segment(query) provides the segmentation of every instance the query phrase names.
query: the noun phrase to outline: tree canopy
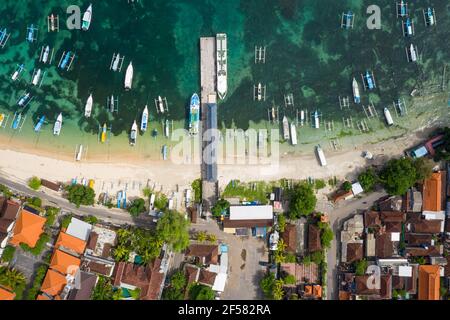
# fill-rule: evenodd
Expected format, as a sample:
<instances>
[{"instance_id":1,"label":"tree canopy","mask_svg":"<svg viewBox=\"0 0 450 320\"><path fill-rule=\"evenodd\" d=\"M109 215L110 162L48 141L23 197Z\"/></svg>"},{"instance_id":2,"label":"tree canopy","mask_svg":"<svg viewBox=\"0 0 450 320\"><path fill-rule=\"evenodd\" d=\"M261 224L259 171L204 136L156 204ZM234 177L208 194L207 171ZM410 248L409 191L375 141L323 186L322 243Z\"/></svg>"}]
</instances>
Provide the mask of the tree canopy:
<instances>
[{"instance_id":1,"label":"tree canopy","mask_svg":"<svg viewBox=\"0 0 450 320\"><path fill-rule=\"evenodd\" d=\"M414 165L416 172L416 180L423 180L429 178L432 174L432 170L434 166L434 164L432 160L425 158L419 158L414 160Z\"/></svg>"},{"instance_id":2,"label":"tree canopy","mask_svg":"<svg viewBox=\"0 0 450 320\"><path fill-rule=\"evenodd\" d=\"M348 181L345 181L342 186L342 189L347 192L351 191L352 189L352 183Z\"/></svg>"},{"instance_id":3,"label":"tree canopy","mask_svg":"<svg viewBox=\"0 0 450 320\"><path fill-rule=\"evenodd\" d=\"M211 211L214 217L219 217L227 211L230 206L230 204L227 200L223 199L219 199L216 203L212 208Z\"/></svg>"},{"instance_id":4,"label":"tree canopy","mask_svg":"<svg viewBox=\"0 0 450 320\"><path fill-rule=\"evenodd\" d=\"M145 204L145 200L141 198L137 198L132 201L131 205L129 205L127 209L130 214L134 217L138 217L138 216L146 211Z\"/></svg>"},{"instance_id":5,"label":"tree canopy","mask_svg":"<svg viewBox=\"0 0 450 320\"><path fill-rule=\"evenodd\" d=\"M362 173L358 176L358 180L360 183L362 187L365 192L372 192L378 180L377 174L373 168L369 167L366 171Z\"/></svg>"},{"instance_id":6,"label":"tree canopy","mask_svg":"<svg viewBox=\"0 0 450 320\"><path fill-rule=\"evenodd\" d=\"M416 168L414 162L411 158L402 158L400 159L393 159L388 162L382 171L380 177L387 192L391 195L402 195L406 193L408 189L412 187L416 183L417 179L417 175Z\"/></svg>"},{"instance_id":7,"label":"tree canopy","mask_svg":"<svg viewBox=\"0 0 450 320\"><path fill-rule=\"evenodd\" d=\"M199 284L195 284L197 285L192 286L189 291L189 296L190 300L214 300L215 298L215 294L213 290L209 287L204 285Z\"/></svg>"},{"instance_id":8,"label":"tree canopy","mask_svg":"<svg viewBox=\"0 0 450 320\"><path fill-rule=\"evenodd\" d=\"M176 211L168 210L164 214L158 221L156 230L158 238L170 245L174 251L179 252L185 249L189 246L189 223L183 215Z\"/></svg>"},{"instance_id":9,"label":"tree canopy","mask_svg":"<svg viewBox=\"0 0 450 320\"><path fill-rule=\"evenodd\" d=\"M67 192L67 199L72 203L79 207L82 205L88 206L92 206L94 204L95 200L95 192L92 188L83 185L77 184L78 185L73 185L69 186L66 188Z\"/></svg>"},{"instance_id":10,"label":"tree canopy","mask_svg":"<svg viewBox=\"0 0 450 320\"><path fill-rule=\"evenodd\" d=\"M317 201L313 188L309 185L305 183L301 183L296 185L292 191L290 201L290 208L289 217L292 219L297 219L302 216L306 216L310 214L314 211Z\"/></svg>"},{"instance_id":11,"label":"tree canopy","mask_svg":"<svg viewBox=\"0 0 450 320\"><path fill-rule=\"evenodd\" d=\"M170 279L170 283L168 287L164 290L163 295L163 299L166 300L182 300L184 299L184 295L186 284L187 286L187 281L186 276L182 270L179 270L172 275Z\"/></svg>"},{"instance_id":12,"label":"tree canopy","mask_svg":"<svg viewBox=\"0 0 450 320\"><path fill-rule=\"evenodd\" d=\"M28 184L29 187L34 190L38 190L41 186L41 179L35 176L33 176L33 177L29 179Z\"/></svg>"}]
</instances>

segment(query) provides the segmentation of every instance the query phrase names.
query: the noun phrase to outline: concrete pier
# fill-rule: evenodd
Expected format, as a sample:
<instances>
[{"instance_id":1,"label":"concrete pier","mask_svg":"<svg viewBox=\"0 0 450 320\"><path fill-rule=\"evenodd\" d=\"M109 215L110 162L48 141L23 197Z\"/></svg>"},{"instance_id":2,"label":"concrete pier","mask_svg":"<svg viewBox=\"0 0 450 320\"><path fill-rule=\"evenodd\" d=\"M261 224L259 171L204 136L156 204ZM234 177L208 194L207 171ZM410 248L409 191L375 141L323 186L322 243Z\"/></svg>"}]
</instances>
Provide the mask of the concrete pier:
<instances>
[{"instance_id":1,"label":"concrete pier","mask_svg":"<svg viewBox=\"0 0 450 320\"><path fill-rule=\"evenodd\" d=\"M214 205L218 197L217 166L217 151L208 147L213 139L210 129L217 129L217 118L216 65L216 41L215 37L201 37L200 42L201 96L201 113L202 117L201 134L200 138L206 140L201 142L202 148L202 152L201 156L202 162L202 201L204 213L210 212L210 208Z\"/></svg>"}]
</instances>

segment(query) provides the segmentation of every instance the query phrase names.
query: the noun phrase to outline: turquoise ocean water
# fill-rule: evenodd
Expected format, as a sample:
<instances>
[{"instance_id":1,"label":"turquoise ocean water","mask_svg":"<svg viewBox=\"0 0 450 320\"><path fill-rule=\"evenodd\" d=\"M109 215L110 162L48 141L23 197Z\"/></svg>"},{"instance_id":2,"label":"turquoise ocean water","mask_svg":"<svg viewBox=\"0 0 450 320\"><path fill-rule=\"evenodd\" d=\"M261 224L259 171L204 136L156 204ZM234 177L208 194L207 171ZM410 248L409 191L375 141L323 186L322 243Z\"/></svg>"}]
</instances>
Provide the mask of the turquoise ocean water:
<instances>
[{"instance_id":1,"label":"turquoise ocean water","mask_svg":"<svg viewBox=\"0 0 450 320\"><path fill-rule=\"evenodd\" d=\"M22 111L27 117L21 132L12 130L9 125L0 131L0 137L9 144L26 142L38 149L52 150L64 154L72 154L77 144L89 145L90 154L107 155L108 160L117 152L135 153L146 158L159 158L161 146L169 142L163 135L161 121L172 120L175 128L187 127L189 97L200 90L199 77L199 38L222 32L228 35L229 59L228 96L219 106L219 121L222 127L277 127L267 124L267 109L273 105L280 106L280 116L286 115L293 121L298 110L319 110L323 114L322 121L333 121L335 129L332 133L306 128L299 129L299 146L328 138L360 135L358 129L342 129L342 119L352 116L355 122L365 117L361 107L353 104L344 111L339 107L338 96L352 96L351 80L354 76L359 80L363 105L372 100L380 115L379 121L370 121L371 130L366 137L386 129L382 116L383 107L402 96L411 107L409 116L398 120L395 128L390 128L383 137L404 133L414 127L421 116L430 119L427 113L449 115L441 96L426 109L420 109L420 101L412 101L410 93L415 89L431 99L440 94L440 85L448 80L442 78L444 65L450 61L450 6L447 0L410 1L410 10L415 26L415 35L410 41L402 36L400 19L395 15L395 1L335 0L232 0L222 1L200 0L143 0L132 6L126 0L93 1L93 19L90 31L68 30L64 22L67 18L66 9L69 5L79 5L84 12L89 1L45 1L3 0L0 4L0 27L8 29L11 34L10 40L0 52L0 111L13 117L18 108L17 101L23 93L30 92L35 99ZM128 134L135 118L138 122L145 104L150 105L150 129L138 138L138 146L132 150L128 145ZM382 30L368 30L366 26L366 8L373 3L381 7ZM72 70L67 72L55 68L63 52L72 50L77 54ZM370 93L363 92L360 74L368 69L374 72L378 88ZM55 48L55 60L51 66L39 65L38 58L43 44ZM439 22L435 28L425 28L421 9L433 5ZM340 30L341 12L353 10L356 15L354 30ZM134 66L135 76L132 90L126 93L123 88L125 69L131 60ZM406 62L405 47L412 42L417 46L422 59L419 64ZM112 56L116 51L126 56L122 73L113 73L109 68ZM48 72L40 89L30 86L32 72L37 66ZM153 100L159 95L167 97L170 111L164 115L157 115ZM52 13L59 14L61 31L57 33L47 33L47 16ZM110 144L97 143L99 128L104 122L112 129ZM267 86L266 102L254 102L253 86L260 82ZM106 98L112 94L120 97L119 113L111 114L106 109ZM52 137L53 122L61 111L65 117L61 137ZM255 64L254 45L265 45L267 54L265 64ZM27 25L36 24L39 28L37 41L31 44L25 41ZM90 93L94 96L93 116L87 120L84 116L84 105ZM19 82L11 82L11 76L18 64L24 63L26 69ZM49 120L40 134L34 133L33 126L43 114ZM295 107L284 108L284 94L294 94ZM155 128L160 133L156 139L150 135Z\"/></svg>"}]
</instances>

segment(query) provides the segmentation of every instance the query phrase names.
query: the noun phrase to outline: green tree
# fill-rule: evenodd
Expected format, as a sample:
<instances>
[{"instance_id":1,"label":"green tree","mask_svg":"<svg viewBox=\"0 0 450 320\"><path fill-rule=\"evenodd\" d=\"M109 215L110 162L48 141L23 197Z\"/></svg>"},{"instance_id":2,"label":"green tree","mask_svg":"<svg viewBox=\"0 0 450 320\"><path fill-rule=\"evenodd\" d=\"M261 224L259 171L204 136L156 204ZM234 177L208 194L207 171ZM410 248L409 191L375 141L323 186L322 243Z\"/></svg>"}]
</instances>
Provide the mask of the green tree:
<instances>
[{"instance_id":1,"label":"green tree","mask_svg":"<svg viewBox=\"0 0 450 320\"><path fill-rule=\"evenodd\" d=\"M321 250L322 251L317 251L312 253L310 256L311 262L315 263L315 264L319 265L323 263L325 259L324 254L325 253Z\"/></svg>"},{"instance_id":2,"label":"green tree","mask_svg":"<svg viewBox=\"0 0 450 320\"><path fill-rule=\"evenodd\" d=\"M226 213L230 206L230 204L227 200L221 199L217 201L217 202L211 209L211 211L214 217L220 217L221 215Z\"/></svg>"},{"instance_id":3,"label":"green tree","mask_svg":"<svg viewBox=\"0 0 450 320\"><path fill-rule=\"evenodd\" d=\"M358 176L358 180L360 183L362 187L365 192L372 192L377 182L378 178L373 168L369 167L366 171L362 173Z\"/></svg>"},{"instance_id":4,"label":"green tree","mask_svg":"<svg viewBox=\"0 0 450 320\"><path fill-rule=\"evenodd\" d=\"M414 160L414 167L416 171L416 181L420 181L424 180L428 178L432 175L434 165L435 165L432 160L425 158L419 158Z\"/></svg>"},{"instance_id":5,"label":"green tree","mask_svg":"<svg viewBox=\"0 0 450 320\"><path fill-rule=\"evenodd\" d=\"M82 206L80 205L90 206L94 205L95 201L95 192L92 188L83 185L77 184L78 185L73 185L66 187L67 195L67 199L78 207Z\"/></svg>"},{"instance_id":6,"label":"green tree","mask_svg":"<svg viewBox=\"0 0 450 320\"><path fill-rule=\"evenodd\" d=\"M42 205L42 199L41 199L38 197L33 197L29 200L29 204L30 204L35 207L38 208L40 208Z\"/></svg>"},{"instance_id":7,"label":"green tree","mask_svg":"<svg viewBox=\"0 0 450 320\"><path fill-rule=\"evenodd\" d=\"M88 223L92 225L94 225L98 223L98 218L92 215L87 215L89 216L86 216L82 219L87 223Z\"/></svg>"},{"instance_id":8,"label":"green tree","mask_svg":"<svg viewBox=\"0 0 450 320\"><path fill-rule=\"evenodd\" d=\"M200 179L198 179L192 182L192 188L194 192L194 199L195 203L201 203L202 199L202 180Z\"/></svg>"},{"instance_id":9,"label":"green tree","mask_svg":"<svg viewBox=\"0 0 450 320\"><path fill-rule=\"evenodd\" d=\"M161 211L165 210L167 208L168 204L168 201L167 196L161 193L156 195L154 204L155 208Z\"/></svg>"},{"instance_id":10,"label":"green tree","mask_svg":"<svg viewBox=\"0 0 450 320\"><path fill-rule=\"evenodd\" d=\"M26 283L26 279L24 275L19 271L15 269L11 269L6 267L0 267L0 285L10 288L13 290L20 287L24 287Z\"/></svg>"},{"instance_id":11,"label":"green tree","mask_svg":"<svg viewBox=\"0 0 450 320\"><path fill-rule=\"evenodd\" d=\"M197 284L193 286L192 286L189 291L189 296L190 300L214 300L215 298L215 294L213 290L210 287L198 284Z\"/></svg>"},{"instance_id":12,"label":"green tree","mask_svg":"<svg viewBox=\"0 0 450 320\"><path fill-rule=\"evenodd\" d=\"M151 196L152 192L152 189L148 188L150 187L145 187L142 191L143 196L147 199Z\"/></svg>"},{"instance_id":13,"label":"green tree","mask_svg":"<svg viewBox=\"0 0 450 320\"><path fill-rule=\"evenodd\" d=\"M326 182L324 180L320 179L316 179L314 183L314 186L316 190L318 190L322 189L326 187Z\"/></svg>"},{"instance_id":14,"label":"green tree","mask_svg":"<svg viewBox=\"0 0 450 320\"><path fill-rule=\"evenodd\" d=\"M317 199L311 186L305 183L301 183L296 185L293 190L291 195L290 204L290 208L289 217L292 219L297 219L303 216L307 216L313 212L317 203Z\"/></svg>"},{"instance_id":15,"label":"green tree","mask_svg":"<svg viewBox=\"0 0 450 320\"><path fill-rule=\"evenodd\" d=\"M113 288L110 282L110 280L103 276L99 276L97 283L92 293L91 298L93 300L113 300L114 293Z\"/></svg>"},{"instance_id":16,"label":"green tree","mask_svg":"<svg viewBox=\"0 0 450 320\"><path fill-rule=\"evenodd\" d=\"M387 192L391 195L402 195L406 193L408 189L412 187L415 184L417 176L416 170L412 159L408 158L404 158L400 159L393 159L388 162L382 171L380 177Z\"/></svg>"},{"instance_id":17,"label":"green tree","mask_svg":"<svg viewBox=\"0 0 450 320\"><path fill-rule=\"evenodd\" d=\"M1 255L1 260L4 262L8 262L12 261L13 258L16 250L15 247L8 245L4 248L4 250L2 256Z\"/></svg>"},{"instance_id":18,"label":"green tree","mask_svg":"<svg viewBox=\"0 0 450 320\"><path fill-rule=\"evenodd\" d=\"M61 221L61 227L64 228L68 228L68 227L70 224L72 219L72 215L70 214L63 216L62 220Z\"/></svg>"},{"instance_id":19,"label":"green tree","mask_svg":"<svg viewBox=\"0 0 450 320\"><path fill-rule=\"evenodd\" d=\"M321 230L321 244L323 248L330 248L332 240L333 240L334 236L333 232L331 228L328 223L321 223L319 226Z\"/></svg>"},{"instance_id":20,"label":"green tree","mask_svg":"<svg viewBox=\"0 0 450 320\"><path fill-rule=\"evenodd\" d=\"M296 280L295 276L294 276L290 274L288 275L287 275L283 278L283 282L287 285L292 285L296 284Z\"/></svg>"},{"instance_id":21,"label":"green tree","mask_svg":"<svg viewBox=\"0 0 450 320\"><path fill-rule=\"evenodd\" d=\"M347 192L351 191L352 190L352 186L351 182L347 181L345 181L342 186L342 189Z\"/></svg>"},{"instance_id":22,"label":"green tree","mask_svg":"<svg viewBox=\"0 0 450 320\"><path fill-rule=\"evenodd\" d=\"M45 216L47 220L46 221L45 225L48 227L52 227L60 211L60 209L59 208L51 207L46 207L46 211Z\"/></svg>"},{"instance_id":23,"label":"green tree","mask_svg":"<svg viewBox=\"0 0 450 320\"><path fill-rule=\"evenodd\" d=\"M260 283L260 287L263 292L265 297L268 299L272 299L272 294L275 281L275 277L273 273L269 272L261 279Z\"/></svg>"},{"instance_id":24,"label":"green tree","mask_svg":"<svg viewBox=\"0 0 450 320\"><path fill-rule=\"evenodd\" d=\"M29 179L28 184L29 187L34 190L39 190L39 189L41 186L41 179L40 179L34 175L33 177Z\"/></svg>"},{"instance_id":25,"label":"green tree","mask_svg":"<svg viewBox=\"0 0 450 320\"><path fill-rule=\"evenodd\" d=\"M357 260L354 264L355 270L356 275L358 276L362 276L366 273L367 267L368 265L367 260L363 259L358 261Z\"/></svg>"},{"instance_id":26,"label":"green tree","mask_svg":"<svg viewBox=\"0 0 450 320\"><path fill-rule=\"evenodd\" d=\"M217 240L217 239L216 235L212 234L208 234L207 237L207 241L211 243L215 243Z\"/></svg>"},{"instance_id":27,"label":"green tree","mask_svg":"<svg viewBox=\"0 0 450 320\"><path fill-rule=\"evenodd\" d=\"M170 283L168 287L164 290L163 295L163 299L166 300L183 300L184 298L184 291L187 284L187 280L185 275L183 271L179 270L180 271L175 272L170 279Z\"/></svg>"},{"instance_id":28,"label":"green tree","mask_svg":"<svg viewBox=\"0 0 450 320\"><path fill-rule=\"evenodd\" d=\"M280 232L284 232L286 225L286 216L282 213L277 216L278 222L278 231Z\"/></svg>"},{"instance_id":29,"label":"green tree","mask_svg":"<svg viewBox=\"0 0 450 320\"><path fill-rule=\"evenodd\" d=\"M188 230L189 226L189 222L185 219L184 215L183 215L176 211L167 211L158 221L156 231L158 238L170 245L175 252L181 252L189 246L189 234Z\"/></svg>"},{"instance_id":30,"label":"green tree","mask_svg":"<svg viewBox=\"0 0 450 320\"><path fill-rule=\"evenodd\" d=\"M284 283L283 280L279 279L281 280L275 280L274 283L272 295L274 300L282 300L284 296L284 292L283 287Z\"/></svg>"},{"instance_id":31,"label":"green tree","mask_svg":"<svg viewBox=\"0 0 450 320\"><path fill-rule=\"evenodd\" d=\"M141 198L139 198L134 200L130 206L128 206L128 212L134 217L138 217L138 216L146 211L145 204L145 200Z\"/></svg>"},{"instance_id":32,"label":"green tree","mask_svg":"<svg viewBox=\"0 0 450 320\"><path fill-rule=\"evenodd\" d=\"M115 260L115 261L119 262L120 261L128 261L131 250L128 248L122 245L118 245L113 251L113 256Z\"/></svg>"},{"instance_id":33,"label":"green tree","mask_svg":"<svg viewBox=\"0 0 450 320\"><path fill-rule=\"evenodd\" d=\"M207 238L207 233L204 231L199 231L198 233L197 231L196 237L197 241L201 242L205 242Z\"/></svg>"},{"instance_id":34,"label":"green tree","mask_svg":"<svg viewBox=\"0 0 450 320\"><path fill-rule=\"evenodd\" d=\"M28 300L36 300L37 296L39 293L44 279L48 269L48 265L44 264L43 264L38 267L34 276L32 287L28 290L26 298Z\"/></svg>"}]
</instances>

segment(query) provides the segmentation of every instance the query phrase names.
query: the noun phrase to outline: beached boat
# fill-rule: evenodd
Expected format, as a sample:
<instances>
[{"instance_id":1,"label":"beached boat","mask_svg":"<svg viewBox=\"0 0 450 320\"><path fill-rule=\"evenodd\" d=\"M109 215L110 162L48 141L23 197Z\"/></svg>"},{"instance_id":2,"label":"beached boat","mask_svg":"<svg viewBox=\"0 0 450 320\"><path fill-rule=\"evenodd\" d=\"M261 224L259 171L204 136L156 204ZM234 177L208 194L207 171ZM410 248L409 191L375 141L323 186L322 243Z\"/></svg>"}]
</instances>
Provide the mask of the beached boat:
<instances>
[{"instance_id":1,"label":"beached boat","mask_svg":"<svg viewBox=\"0 0 450 320\"><path fill-rule=\"evenodd\" d=\"M83 149L83 145L79 145L76 155L76 161L81 161L82 159Z\"/></svg>"},{"instance_id":2,"label":"beached boat","mask_svg":"<svg viewBox=\"0 0 450 320\"><path fill-rule=\"evenodd\" d=\"M195 93L194 93L191 98L190 105L190 113L189 126L189 130L190 134L194 135L198 134L199 130L200 112L200 101L199 96Z\"/></svg>"},{"instance_id":3,"label":"beached boat","mask_svg":"<svg viewBox=\"0 0 450 320\"><path fill-rule=\"evenodd\" d=\"M143 111L142 116L140 130L144 132L147 130L148 124L149 113L148 112L148 106L146 105Z\"/></svg>"},{"instance_id":4,"label":"beached boat","mask_svg":"<svg viewBox=\"0 0 450 320\"><path fill-rule=\"evenodd\" d=\"M258 83L257 90L257 100L260 101L262 100L262 84L260 83Z\"/></svg>"},{"instance_id":5,"label":"beached boat","mask_svg":"<svg viewBox=\"0 0 450 320\"><path fill-rule=\"evenodd\" d=\"M114 112L116 109L115 101L114 99L114 95L111 95L111 97L109 103L109 108L110 112Z\"/></svg>"},{"instance_id":6,"label":"beached boat","mask_svg":"<svg viewBox=\"0 0 450 320\"><path fill-rule=\"evenodd\" d=\"M59 136L62 128L62 123L63 119L62 114L61 112L58 116L56 121L54 125L54 129L53 131L54 135L55 135Z\"/></svg>"},{"instance_id":7,"label":"beached boat","mask_svg":"<svg viewBox=\"0 0 450 320\"><path fill-rule=\"evenodd\" d=\"M227 94L227 38L226 34L221 33L216 35L217 67L217 91L220 99L224 99Z\"/></svg>"},{"instance_id":8,"label":"beached boat","mask_svg":"<svg viewBox=\"0 0 450 320\"><path fill-rule=\"evenodd\" d=\"M165 133L165 135L168 139L170 136L170 123L168 119L166 119L164 128L165 130L164 129Z\"/></svg>"},{"instance_id":9,"label":"beached boat","mask_svg":"<svg viewBox=\"0 0 450 320\"><path fill-rule=\"evenodd\" d=\"M388 126L392 126L394 123L393 119L390 112L388 108L384 108L384 113Z\"/></svg>"},{"instance_id":10,"label":"beached boat","mask_svg":"<svg viewBox=\"0 0 450 320\"><path fill-rule=\"evenodd\" d=\"M357 105L358 104L361 102L361 98L358 83L357 81L354 77L353 80L352 85L353 91L354 101Z\"/></svg>"},{"instance_id":11,"label":"beached boat","mask_svg":"<svg viewBox=\"0 0 450 320\"><path fill-rule=\"evenodd\" d=\"M316 150L318 158L319 158L320 164L322 166L326 166L327 164L327 162L323 151L320 145L318 145L317 147L316 145Z\"/></svg>"},{"instance_id":12,"label":"beached boat","mask_svg":"<svg viewBox=\"0 0 450 320\"><path fill-rule=\"evenodd\" d=\"M122 191L119 191L117 194L117 208L120 208L121 207L122 195Z\"/></svg>"},{"instance_id":13,"label":"beached boat","mask_svg":"<svg viewBox=\"0 0 450 320\"><path fill-rule=\"evenodd\" d=\"M18 106L22 107L28 104L29 103L26 103L30 101L31 94L29 93L27 93L19 99L17 105L18 103Z\"/></svg>"},{"instance_id":14,"label":"beached boat","mask_svg":"<svg viewBox=\"0 0 450 320\"><path fill-rule=\"evenodd\" d=\"M259 130L258 135L258 144L259 148L264 149L266 140L265 131L263 130Z\"/></svg>"},{"instance_id":15,"label":"beached boat","mask_svg":"<svg viewBox=\"0 0 450 320\"><path fill-rule=\"evenodd\" d=\"M134 71L133 67L132 62L130 62L127 68L125 78L125 89L127 90L131 90L132 86L133 77Z\"/></svg>"},{"instance_id":16,"label":"beached boat","mask_svg":"<svg viewBox=\"0 0 450 320\"><path fill-rule=\"evenodd\" d=\"M167 160L168 156L168 149L167 145L164 145L162 149L163 160Z\"/></svg>"},{"instance_id":17,"label":"beached boat","mask_svg":"<svg viewBox=\"0 0 450 320\"><path fill-rule=\"evenodd\" d=\"M433 8L429 7L428 7L425 13L425 21L426 25L431 26L435 25L435 19L434 15L435 13Z\"/></svg>"},{"instance_id":18,"label":"beached boat","mask_svg":"<svg viewBox=\"0 0 450 320\"><path fill-rule=\"evenodd\" d=\"M301 126L303 126L305 121L305 111L303 110L301 110L300 115Z\"/></svg>"},{"instance_id":19,"label":"beached boat","mask_svg":"<svg viewBox=\"0 0 450 320\"><path fill-rule=\"evenodd\" d=\"M127 194L125 189L122 194L122 207L124 210L127 206Z\"/></svg>"},{"instance_id":20,"label":"beached boat","mask_svg":"<svg viewBox=\"0 0 450 320\"><path fill-rule=\"evenodd\" d=\"M314 128L319 129L320 127L320 119L319 112L316 110L313 115L314 121Z\"/></svg>"},{"instance_id":21,"label":"beached boat","mask_svg":"<svg viewBox=\"0 0 450 320\"><path fill-rule=\"evenodd\" d=\"M15 81L17 80L20 75L24 70L24 65L22 64L18 66L18 67L11 77L12 80Z\"/></svg>"},{"instance_id":22,"label":"beached boat","mask_svg":"<svg viewBox=\"0 0 450 320\"><path fill-rule=\"evenodd\" d=\"M3 124L4 119L5 121L5 114L1 113L3 114L0 114L0 128Z\"/></svg>"},{"instance_id":23,"label":"beached boat","mask_svg":"<svg viewBox=\"0 0 450 320\"><path fill-rule=\"evenodd\" d=\"M164 103L164 101L161 96L158 96L158 107L160 112L163 113L165 112Z\"/></svg>"},{"instance_id":24,"label":"beached boat","mask_svg":"<svg viewBox=\"0 0 450 320\"><path fill-rule=\"evenodd\" d=\"M288 120L286 116L284 116L283 119L282 124L283 122L283 134L284 140L289 140L290 136L289 129L289 125Z\"/></svg>"},{"instance_id":25,"label":"beached boat","mask_svg":"<svg viewBox=\"0 0 450 320\"><path fill-rule=\"evenodd\" d=\"M86 11L83 16L82 23L82 29L83 31L87 31L89 28L91 24L92 16L92 5L91 3Z\"/></svg>"},{"instance_id":26,"label":"beached boat","mask_svg":"<svg viewBox=\"0 0 450 320\"><path fill-rule=\"evenodd\" d=\"M42 116L39 120L34 129L35 132L39 132L41 129L45 121L45 116Z\"/></svg>"},{"instance_id":27,"label":"beached boat","mask_svg":"<svg viewBox=\"0 0 450 320\"><path fill-rule=\"evenodd\" d=\"M138 127L136 121L134 121L134 122L131 129L130 136L130 145L133 146L136 144L137 139L137 135Z\"/></svg>"},{"instance_id":28,"label":"beached boat","mask_svg":"<svg viewBox=\"0 0 450 320\"><path fill-rule=\"evenodd\" d=\"M291 128L291 142L293 146L297 145L297 132L296 127L294 123L291 123L290 130Z\"/></svg>"},{"instance_id":29,"label":"beached boat","mask_svg":"<svg viewBox=\"0 0 450 320\"><path fill-rule=\"evenodd\" d=\"M92 110L93 104L93 98L91 93L87 100L85 107L85 117L87 117L87 118L91 117Z\"/></svg>"},{"instance_id":30,"label":"beached boat","mask_svg":"<svg viewBox=\"0 0 450 320\"><path fill-rule=\"evenodd\" d=\"M417 60L417 54L416 49L413 44L411 44L408 51L409 51L409 58L411 62L416 62Z\"/></svg>"},{"instance_id":31,"label":"beached boat","mask_svg":"<svg viewBox=\"0 0 450 320\"><path fill-rule=\"evenodd\" d=\"M107 138L107 126L105 122L102 128L101 138L101 142L103 143L106 142Z\"/></svg>"}]
</instances>

